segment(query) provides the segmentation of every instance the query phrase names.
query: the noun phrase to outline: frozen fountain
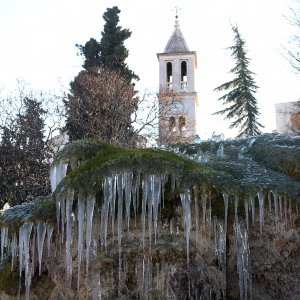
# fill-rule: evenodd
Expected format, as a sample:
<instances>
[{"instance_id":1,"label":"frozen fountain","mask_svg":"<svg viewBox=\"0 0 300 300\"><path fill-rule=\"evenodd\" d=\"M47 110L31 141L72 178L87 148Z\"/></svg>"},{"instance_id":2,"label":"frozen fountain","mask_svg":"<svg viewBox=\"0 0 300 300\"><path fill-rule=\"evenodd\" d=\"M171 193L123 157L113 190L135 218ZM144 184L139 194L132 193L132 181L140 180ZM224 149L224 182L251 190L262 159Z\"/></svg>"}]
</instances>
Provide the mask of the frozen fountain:
<instances>
[{"instance_id":1,"label":"frozen fountain","mask_svg":"<svg viewBox=\"0 0 300 300\"><path fill-rule=\"evenodd\" d=\"M268 271L258 278L262 265L258 266L256 261L264 252L269 269L275 268L280 237L280 250L291 263L299 242L299 217L298 207L300 187L300 138L275 135L264 135L240 140L204 141L200 143L175 145L166 149L146 149L128 150L92 140L74 142L63 149L57 156L52 165L50 175L53 194L48 197L40 197L29 203L7 209L0 215L1 237L1 253L0 276L10 276L17 274L14 285L19 287L19 294L30 300L30 294L38 295L38 286L44 276L53 287L47 297L54 299L70 299L76 297L83 299L235 299L255 299L269 295L281 288L277 286L268 290L257 283L270 280ZM289 264L290 275L294 280L282 294L289 297L300 292L297 282L297 265L292 272ZM276 246L271 255L264 247L271 235ZM9 289L0 277L0 290L9 294ZM283 246L290 241L289 246Z\"/></svg>"}]
</instances>

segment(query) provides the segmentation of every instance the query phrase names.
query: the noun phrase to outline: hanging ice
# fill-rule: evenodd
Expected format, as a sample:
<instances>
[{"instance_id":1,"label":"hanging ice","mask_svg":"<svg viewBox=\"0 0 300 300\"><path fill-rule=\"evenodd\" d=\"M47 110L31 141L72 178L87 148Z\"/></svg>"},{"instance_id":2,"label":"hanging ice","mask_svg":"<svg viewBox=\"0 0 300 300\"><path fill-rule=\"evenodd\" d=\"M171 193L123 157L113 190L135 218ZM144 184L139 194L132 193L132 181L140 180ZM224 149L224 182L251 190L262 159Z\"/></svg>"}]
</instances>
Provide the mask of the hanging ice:
<instances>
[{"instance_id":1,"label":"hanging ice","mask_svg":"<svg viewBox=\"0 0 300 300\"><path fill-rule=\"evenodd\" d=\"M1 260L3 260L4 256L4 248L8 247L7 246L8 234L8 228L4 226L2 227L1 228Z\"/></svg>"},{"instance_id":2,"label":"hanging ice","mask_svg":"<svg viewBox=\"0 0 300 300\"><path fill-rule=\"evenodd\" d=\"M71 252L72 236L72 225L73 221L72 216L72 208L74 196L74 191L70 189L67 190L66 201L66 206L65 210L66 214L66 248L65 246L66 254L66 282L68 287L71 287L72 267L72 256Z\"/></svg>"},{"instance_id":3,"label":"hanging ice","mask_svg":"<svg viewBox=\"0 0 300 300\"><path fill-rule=\"evenodd\" d=\"M206 209L207 199L207 195L208 194L204 193L202 195L202 208L203 212L202 215L203 221L202 219L203 223L203 227L205 231L206 225Z\"/></svg>"},{"instance_id":4,"label":"hanging ice","mask_svg":"<svg viewBox=\"0 0 300 300\"><path fill-rule=\"evenodd\" d=\"M51 240L54 228L52 224L47 224L46 226L47 242L47 253L49 258L50 256L50 252Z\"/></svg>"},{"instance_id":5,"label":"hanging ice","mask_svg":"<svg viewBox=\"0 0 300 300\"><path fill-rule=\"evenodd\" d=\"M26 300L29 300L29 296L31 280L31 275L29 263L29 249L30 237L32 229L32 223L25 223L19 230L19 274L21 279L22 271L24 268L25 272L25 276Z\"/></svg>"},{"instance_id":6,"label":"hanging ice","mask_svg":"<svg viewBox=\"0 0 300 300\"><path fill-rule=\"evenodd\" d=\"M260 191L260 192L257 193L258 200L259 206L259 220L260 230L260 234L262 234L262 230L264 223L264 209L265 211L264 205L265 201L265 197L264 193Z\"/></svg>"},{"instance_id":7,"label":"hanging ice","mask_svg":"<svg viewBox=\"0 0 300 300\"><path fill-rule=\"evenodd\" d=\"M248 241L248 235L246 230L243 224L237 223L235 225L236 243L237 263L237 267L239 279L240 299L246 299L248 298L252 299L252 283L251 262L250 253Z\"/></svg>"},{"instance_id":8,"label":"hanging ice","mask_svg":"<svg viewBox=\"0 0 300 300\"><path fill-rule=\"evenodd\" d=\"M77 287L79 291L80 281L81 263L83 248L83 235L84 227L85 207L85 197L80 193L78 196L78 204L77 208L78 218L78 255L77 259L78 263L78 272Z\"/></svg>"},{"instance_id":9,"label":"hanging ice","mask_svg":"<svg viewBox=\"0 0 300 300\"><path fill-rule=\"evenodd\" d=\"M223 298L226 299L226 233L224 229L222 224L219 222L217 222L216 227L215 237L216 237L215 247L215 251L218 261L219 267L222 273L223 277Z\"/></svg>"},{"instance_id":10,"label":"hanging ice","mask_svg":"<svg viewBox=\"0 0 300 300\"><path fill-rule=\"evenodd\" d=\"M132 185L133 175L131 171L125 171L124 174L124 180L125 204L126 216L127 224L127 228L129 231L130 219L130 213L131 197Z\"/></svg>"},{"instance_id":11,"label":"hanging ice","mask_svg":"<svg viewBox=\"0 0 300 300\"><path fill-rule=\"evenodd\" d=\"M262 235L262 230L264 223L264 203L265 197L263 192L261 191L260 190L257 194L259 202L259 212L260 228L260 232Z\"/></svg>"},{"instance_id":12,"label":"hanging ice","mask_svg":"<svg viewBox=\"0 0 300 300\"><path fill-rule=\"evenodd\" d=\"M86 210L86 272L88 275L89 261L90 247L91 243L92 225L93 215L95 203L95 196L93 195L89 195L88 197L87 195Z\"/></svg>"},{"instance_id":13,"label":"hanging ice","mask_svg":"<svg viewBox=\"0 0 300 300\"><path fill-rule=\"evenodd\" d=\"M199 216L198 199L198 192L194 187L194 197L195 213L195 222L196 244L197 248L199 245Z\"/></svg>"},{"instance_id":14,"label":"hanging ice","mask_svg":"<svg viewBox=\"0 0 300 300\"><path fill-rule=\"evenodd\" d=\"M51 187L52 193L54 192L57 186L60 182L66 175L68 164L63 162L59 162L51 165L50 171L50 175Z\"/></svg>"},{"instance_id":15,"label":"hanging ice","mask_svg":"<svg viewBox=\"0 0 300 300\"><path fill-rule=\"evenodd\" d=\"M274 201L274 205L275 219L276 229L278 226L278 220L279 222L278 213L278 196L277 192L273 191L272 190Z\"/></svg>"},{"instance_id":16,"label":"hanging ice","mask_svg":"<svg viewBox=\"0 0 300 300\"><path fill-rule=\"evenodd\" d=\"M254 225L255 219L255 197L251 196L249 197L251 209L252 215L252 225Z\"/></svg>"},{"instance_id":17,"label":"hanging ice","mask_svg":"<svg viewBox=\"0 0 300 300\"><path fill-rule=\"evenodd\" d=\"M217 151L217 156L221 158L224 158L224 147L223 143L220 143Z\"/></svg>"},{"instance_id":18,"label":"hanging ice","mask_svg":"<svg viewBox=\"0 0 300 300\"><path fill-rule=\"evenodd\" d=\"M17 255L18 245L17 241L17 237L15 233L14 233L12 238L11 247L11 253L12 257L11 262L11 271L13 270L14 266L14 262Z\"/></svg>"},{"instance_id":19,"label":"hanging ice","mask_svg":"<svg viewBox=\"0 0 300 300\"><path fill-rule=\"evenodd\" d=\"M245 199L244 202L245 211L246 221L247 230L249 230L249 204L247 199Z\"/></svg>"},{"instance_id":20,"label":"hanging ice","mask_svg":"<svg viewBox=\"0 0 300 300\"><path fill-rule=\"evenodd\" d=\"M239 197L235 195L234 198L235 213L235 222L238 222L238 209Z\"/></svg>"},{"instance_id":21,"label":"hanging ice","mask_svg":"<svg viewBox=\"0 0 300 300\"><path fill-rule=\"evenodd\" d=\"M191 202L191 196L189 192L187 192L185 193L180 195L181 199L182 206L183 212L184 222L185 228L186 244L187 262L188 264L189 262L189 241L190 237L191 221L191 206L190 208Z\"/></svg>"},{"instance_id":22,"label":"hanging ice","mask_svg":"<svg viewBox=\"0 0 300 300\"><path fill-rule=\"evenodd\" d=\"M42 261L43 249L44 241L46 234L46 227L44 223L40 222L38 222L37 227L37 237L38 253L39 271L39 276L41 276Z\"/></svg>"}]
</instances>

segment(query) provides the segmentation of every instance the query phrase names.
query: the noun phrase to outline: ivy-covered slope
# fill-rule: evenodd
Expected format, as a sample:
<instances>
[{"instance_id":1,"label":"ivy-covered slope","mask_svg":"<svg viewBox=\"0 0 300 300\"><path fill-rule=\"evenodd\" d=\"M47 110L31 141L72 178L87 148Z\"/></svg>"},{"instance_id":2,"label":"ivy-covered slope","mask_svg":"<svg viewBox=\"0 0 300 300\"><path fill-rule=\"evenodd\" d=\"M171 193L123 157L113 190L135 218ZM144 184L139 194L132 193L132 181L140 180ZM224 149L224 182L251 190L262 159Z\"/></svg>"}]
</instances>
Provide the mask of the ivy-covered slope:
<instances>
[{"instance_id":1,"label":"ivy-covered slope","mask_svg":"<svg viewBox=\"0 0 300 300\"><path fill-rule=\"evenodd\" d=\"M55 158L53 165L65 164L67 169L67 175L58 185L54 193L54 199L69 188L85 194L96 194L101 188L101 183L104 178L128 170L140 175L158 174L176 178L178 192L196 187L208 190L212 188L221 193L235 194L242 197L254 195L259 191L265 191L272 190L278 193L287 195L296 201L300 202L300 137L292 137L277 135L266 134L260 136L240 139L220 141L212 140L205 141L199 144L182 144L174 145L166 149L139 149L131 150L118 148L109 144L93 140L86 140L76 141L66 146ZM48 221L55 219L55 206L50 197L46 198L39 198L35 201L14 207L2 213L0 217L0 225L18 226L26 221L36 222L38 220Z\"/></svg>"}]
</instances>

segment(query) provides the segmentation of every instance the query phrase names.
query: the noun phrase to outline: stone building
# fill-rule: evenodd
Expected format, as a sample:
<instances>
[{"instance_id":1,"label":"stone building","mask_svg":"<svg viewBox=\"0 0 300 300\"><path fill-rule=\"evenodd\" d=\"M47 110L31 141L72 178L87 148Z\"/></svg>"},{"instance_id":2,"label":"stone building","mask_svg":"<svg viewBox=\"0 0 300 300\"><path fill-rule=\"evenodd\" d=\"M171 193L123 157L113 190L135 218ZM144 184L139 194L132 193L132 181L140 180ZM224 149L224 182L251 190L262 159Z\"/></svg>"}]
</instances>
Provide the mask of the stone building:
<instances>
[{"instance_id":1,"label":"stone building","mask_svg":"<svg viewBox=\"0 0 300 300\"><path fill-rule=\"evenodd\" d=\"M159 132L159 144L166 144L180 142L193 142L197 133L196 126L197 122L198 100L197 93L195 89L195 74L197 66L197 57L195 51L190 51L180 29L178 17L176 16L174 29L163 52L157 54L159 65L159 93L158 93L160 117Z\"/></svg>"},{"instance_id":2,"label":"stone building","mask_svg":"<svg viewBox=\"0 0 300 300\"><path fill-rule=\"evenodd\" d=\"M296 102L279 103L275 104L276 120L276 128L277 132L281 134L296 135L300 135L300 101L294 101Z\"/></svg>"}]
</instances>

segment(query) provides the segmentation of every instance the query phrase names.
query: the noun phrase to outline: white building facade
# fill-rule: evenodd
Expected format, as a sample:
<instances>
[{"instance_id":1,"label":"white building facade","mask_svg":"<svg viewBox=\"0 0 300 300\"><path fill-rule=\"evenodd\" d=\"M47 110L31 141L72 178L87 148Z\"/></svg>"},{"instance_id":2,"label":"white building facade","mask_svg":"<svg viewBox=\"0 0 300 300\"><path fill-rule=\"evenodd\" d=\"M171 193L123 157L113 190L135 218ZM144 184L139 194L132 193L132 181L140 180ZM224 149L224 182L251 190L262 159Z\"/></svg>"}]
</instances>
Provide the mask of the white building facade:
<instances>
[{"instance_id":1,"label":"white building facade","mask_svg":"<svg viewBox=\"0 0 300 300\"><path fill-rule=\"evenodd\" d=\"M281 134L294 135L300 135L300 101L297 101L293 102L279 103L275 104L276 120L276 128L277 132Z\"/></svg>"}]
</instances>

